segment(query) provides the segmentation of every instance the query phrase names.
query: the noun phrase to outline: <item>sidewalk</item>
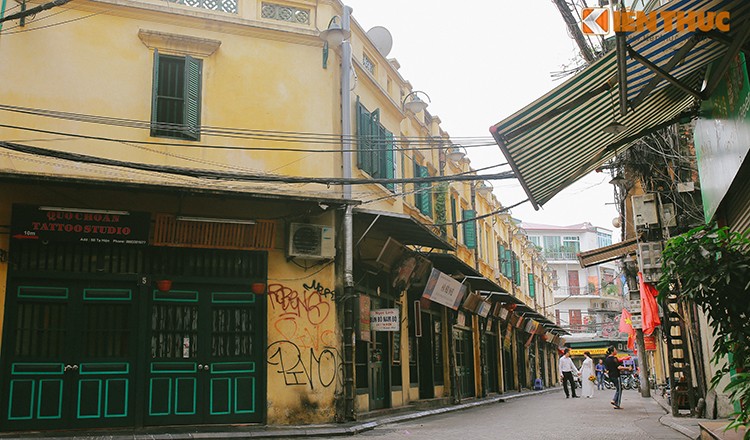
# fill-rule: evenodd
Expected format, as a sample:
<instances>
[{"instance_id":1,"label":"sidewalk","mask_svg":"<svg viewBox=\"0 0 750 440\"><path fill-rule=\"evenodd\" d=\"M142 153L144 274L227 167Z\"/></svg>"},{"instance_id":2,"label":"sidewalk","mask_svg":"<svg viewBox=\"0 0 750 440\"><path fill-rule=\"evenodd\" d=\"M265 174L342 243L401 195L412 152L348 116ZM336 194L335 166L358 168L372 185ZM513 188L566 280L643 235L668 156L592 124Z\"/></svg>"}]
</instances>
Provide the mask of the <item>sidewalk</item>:
<instances>
[{"instance_id":1,"label":"sidewalk","mask_svg":"<svg viewBox=\"0 0 750 440\"><path fill-rule=\"evenodd\" d=\"M11 439L68 440L74 439L89 440L162 440L247 438L259 439L268 438L293 438L313 436L322 437L352 435L371 430L384 425L418 419L424 417L458 411L520 398L561 391L558 386L538 391L513 392L484 398L477 398L459 404L424 410L406 409L402 411L393 410L386 416L379 417L375 416L366 420L337 424L308 425L279 427L247 425L164 427L139 430L101 431L62 431L48 432L0 433L0 440Z\"/></svg>"},{"instance_id":2,"label":"sidewalk","mask_svg":"<svg viewBox=\"0 0 750 440\"><path fill-rule=\"evenodd\" d=\"M671 428L679 432L692 440L699 439L701 434L699 424L706 422L716 422L716 420L711 419L688 417L675 417L671 415L672 408L665 399L655 394L655 390L652 390L652 399L660 405L666 413L658 419L662 424Z\"/></svg>"}]
</instances>

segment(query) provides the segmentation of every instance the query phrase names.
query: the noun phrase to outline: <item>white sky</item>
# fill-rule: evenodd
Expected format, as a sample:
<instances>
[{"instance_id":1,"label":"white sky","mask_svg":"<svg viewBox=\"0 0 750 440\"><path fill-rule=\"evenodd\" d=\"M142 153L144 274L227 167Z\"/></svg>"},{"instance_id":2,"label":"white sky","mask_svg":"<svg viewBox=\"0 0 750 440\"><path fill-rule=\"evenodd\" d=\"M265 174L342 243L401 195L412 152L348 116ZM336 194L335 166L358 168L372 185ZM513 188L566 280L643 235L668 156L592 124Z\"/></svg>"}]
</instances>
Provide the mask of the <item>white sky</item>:
<instances>
[{"instance_id":1,"label":"white sky","mask_svg":"<svg viewBox=\"0 0 750 440\"><path fill-rule=\"evenodd\" d=\"M393 48L388 57L398 59L402 76L411 83L414 89L426 92L431 99L429 112L440 117L442 127L453 137L490 136L488 128L530 103L562 82L553 80L550 74L572 63L577 50L555 5L549 0L477 0L460 3L441 0L345 0L345 4L353 8L353 18L366 30L376 26L385 26L393 36ZM618 215L613 203L613 191L607 174L591 174L556 196L539 211L534 211L529 202L513 209L513 216L532 223L567 225L588 221L598 226L614 230L613 239L619 242L619 234L612 225L612 219ZM511 205L527 198L517 180L493 182L496 195L504 205ZM469 153L474 169L506 161L498 146L470 149ZM499 172L495 169L486 172Z\"/></svg>"}]
</instances>

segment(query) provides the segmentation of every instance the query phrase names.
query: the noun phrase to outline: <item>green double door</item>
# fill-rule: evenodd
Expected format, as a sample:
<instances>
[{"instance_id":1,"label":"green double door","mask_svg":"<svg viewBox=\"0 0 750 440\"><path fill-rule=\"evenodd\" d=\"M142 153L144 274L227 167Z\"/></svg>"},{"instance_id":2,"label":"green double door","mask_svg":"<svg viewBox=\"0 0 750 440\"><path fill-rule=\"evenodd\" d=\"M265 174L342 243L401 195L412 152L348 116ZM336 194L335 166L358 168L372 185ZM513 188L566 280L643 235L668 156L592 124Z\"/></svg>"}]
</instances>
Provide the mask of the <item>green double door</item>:
<instances>
[{"instance_id":1,"label":"green double door","mask_svg":"<svg viewBox=\"0 0 750 440\"><path fill-rule=\"evenodd\" d=\"M136 338L137 290L133 282L131 286L105 281L77 282L59 282L28 279L9 284L7 295L3 343L2 418L4 430L50 429L129 426L134 423L134 404L135 362L137 354Z\"/></svg>"},{"instance_id":2,"label":"green double door","mask_svg":"<svg viewBox=\"0 0 750 440\"><path fill-rule=\"evenodd\" d=\"M226 287L221 289L187 285L180 286L176 282L176 287L168 292L151 291L148 341L149 353L146 369L147 404L145 424L249 423L262 421L264 402L260 397L264 395L262 376L262 358L264 343L261 339L260 311L256 304L256 294L237 288Z\"/></svg>"},{"instance_id":3,"label":"green double door","mask_svg":"<svg viewBox=\"0 0 750 440\"><path fill-rule=\"evenodd\" d=\"M163 293L151 285L138 286L135 281L42 281L29 279L10 282L7 294L3 341L1 429L8 430L129 427L147 425L262 422L264 403L263 370L262 312L253 293L238 287L175 283L172 290Z\"/></svg>"}]
</instances>

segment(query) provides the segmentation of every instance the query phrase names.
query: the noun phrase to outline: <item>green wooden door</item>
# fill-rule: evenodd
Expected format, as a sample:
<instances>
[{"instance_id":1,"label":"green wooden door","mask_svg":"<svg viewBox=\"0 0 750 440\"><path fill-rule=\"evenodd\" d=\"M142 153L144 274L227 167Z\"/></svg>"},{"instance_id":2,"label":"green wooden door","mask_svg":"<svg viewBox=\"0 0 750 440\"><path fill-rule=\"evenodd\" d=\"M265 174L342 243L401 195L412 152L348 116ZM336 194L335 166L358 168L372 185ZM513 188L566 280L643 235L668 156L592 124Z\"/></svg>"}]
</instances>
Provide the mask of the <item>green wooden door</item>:
<instances>
[{"instance_id":1,"label":"green wooden door","mask_svg":"<svg viewBox=\"0 0 750 440\"><path fill-rule=\"evenodd\" d=\"M260 328L262 310L256 303L256 295L249 291L229 286L220 288L175 282L172 290L165 292L154 289L151 293L150 311L149 352L146 374L147 389L146 424L250 423L262 421L264 388L261 378L263 343Z\"/></svg>"},{"instance_id":2,"label":"green wooden door","mask_svg":"<svg viewBox=\"0 0 750 440\"><path fill-rule=\"evenodd\" d=\"M136 308L134 302L134 283L119 283L108 281L47 281L24 279L10 283L6 303L4 341L3 384L2 421L4 430L51 429L129 426L133 424L133 363L135 359L135 334Z\"/></svg>"}]
</instances>

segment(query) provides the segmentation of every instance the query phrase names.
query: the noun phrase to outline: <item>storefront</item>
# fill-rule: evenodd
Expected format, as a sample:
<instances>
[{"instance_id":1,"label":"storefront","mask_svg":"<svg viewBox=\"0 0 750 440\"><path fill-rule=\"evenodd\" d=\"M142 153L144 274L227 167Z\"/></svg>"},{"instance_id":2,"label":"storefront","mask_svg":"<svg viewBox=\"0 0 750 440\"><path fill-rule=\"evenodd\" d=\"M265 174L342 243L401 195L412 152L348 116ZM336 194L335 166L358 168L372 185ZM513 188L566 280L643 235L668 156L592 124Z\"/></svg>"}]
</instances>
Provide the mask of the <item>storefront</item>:
<instances>
[{"instance_id":1,"label":"storefront","mask_svg":"<svg viewBox=\"0 0 750 440\"><path fill-rule=\"evenodd\" d=\"M177 232L180 223L172 216L158 215L152 229L152 214L141 212L17 205L12 206L11 236L3 329L2 422L3 430L86 428L211 423L261 423L265 416L265 348L266 304L251 287L256 284L265 290L268 273L267 252L220 249L195 249L153 245L163 235Z\"/></svg>"}]
</instances>

